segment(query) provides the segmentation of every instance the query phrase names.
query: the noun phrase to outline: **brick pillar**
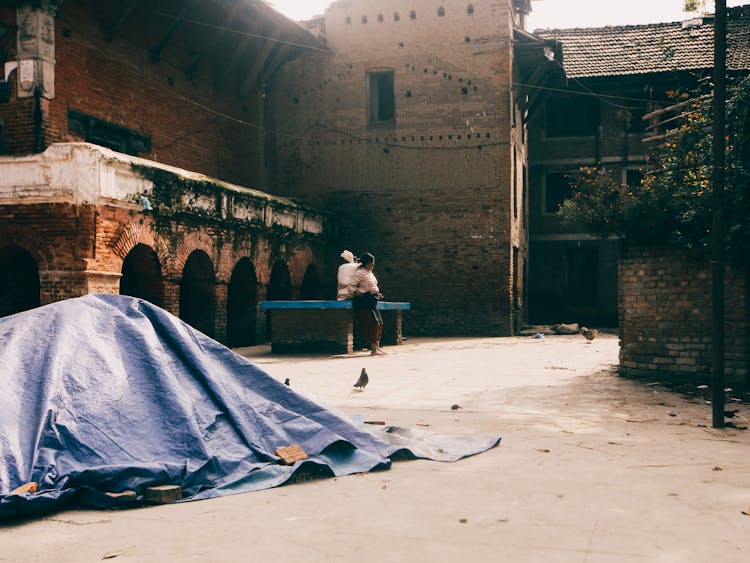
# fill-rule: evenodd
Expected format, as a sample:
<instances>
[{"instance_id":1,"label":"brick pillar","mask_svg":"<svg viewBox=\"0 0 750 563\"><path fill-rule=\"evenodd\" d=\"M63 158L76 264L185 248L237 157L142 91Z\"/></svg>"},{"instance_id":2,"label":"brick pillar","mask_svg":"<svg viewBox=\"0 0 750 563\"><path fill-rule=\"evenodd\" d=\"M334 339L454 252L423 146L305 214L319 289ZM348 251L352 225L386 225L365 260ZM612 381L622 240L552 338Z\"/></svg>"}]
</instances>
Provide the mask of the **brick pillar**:
<instances>
[{"instance_id":1,"label":"brick pillar","mask_svg":"<svg viewBox=\"0 0 750 563\"><path fill-rule=\"evenodd\" d=\"M227 312L228 290L228 282L217 281L215 285L215 296L216 302L214 329L215 339L218 341L226 344L227 340Z\"/></svg>"},{"instance_id":2,"label":"brick pillar","mask_svg":"<svg viewBox=\"0 0 750 563\"><path fill-rule=\"evenodd\" d=\"M180 304L180 288L181 276L176 274L169 274L163 278L163 308L175 316L179 317L180 313L179 302Z\"/></svg>"},{"instance_id":3,"label":"brick pillar","mask_svg":"<svg viewBox=\"0 0 750 563\"><path fill-rule=\"evenodd\" d=\"M268 320L268 310L259 309L258 312L256 325L257 335L256 342L261 343L269 342L270 338L270 334L268 334L269 321ZM258 303L267 299L267 284L261 284L259 283L257 287L258 289Z\"/></svg>"}]
</instances>

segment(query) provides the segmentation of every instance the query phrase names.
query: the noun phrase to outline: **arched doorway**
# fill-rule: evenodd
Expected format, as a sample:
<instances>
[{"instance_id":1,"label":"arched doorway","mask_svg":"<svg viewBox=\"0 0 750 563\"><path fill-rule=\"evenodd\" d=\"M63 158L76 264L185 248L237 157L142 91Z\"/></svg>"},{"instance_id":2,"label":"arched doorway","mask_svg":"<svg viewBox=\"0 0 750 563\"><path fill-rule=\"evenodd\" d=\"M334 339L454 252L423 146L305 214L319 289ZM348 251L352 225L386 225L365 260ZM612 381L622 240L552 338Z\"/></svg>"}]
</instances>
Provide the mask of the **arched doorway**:
<instances>
[{"instance_id":1,"label":"arched doorway","mask_svg":"<svg viewBox=\"0 0 750 563\"><path fill-rule=\"evenodd\" d=\"M257 277L252 261L247 258L242 258L236 265L232 273L228 289L227 306L227 337L229 345L234 347L241 346L249 346L257 343Z\"/></svg>"},{"instance_id":2,"label":"arched doorway","mask_svg":"<svg viewBox=\"0 0 750 563\"><path fill-rule=\"evenodd\" d=\"M40 306L40 283L37 263L27 251L17 246L7 246L0 249L0 317L6 316L31 309Z\"/></svg>"},{"instance_id":3,"label":"arched doorway","mask_svg":"<svg viewBox=\"0 0 750 563\"><path fill-rule=\"evenodd\" d=\"M215 294L215 276L212 263L208 255L200 250L194 250L184 265L180 287L180 318L198 330L211 337L215 334L216 299Z\"/></svg>"},{"instance_id":4,"label":"arched doorway","mask_svg":"<svg viewBox=\"0 0 750 563\"><path fill-rule=\"evenodd\" d=\"M305 272L300 290L300 300L323 300L323 288L316 266L312 264L308 266Z\"/></svg>"},{"instance_id":5,"label":"arched doorway","mask_svg":"<svg viewBox=\"0 0 750 563\"><path fill-rule=\"evenodd\" d=\"M137 244L128 254L123 262L122 271L122 277L120 281L120 294L144 299L158 306L163 308L163 290L161 268L157 255L151 247L143 244Z\"/></svg>"},{"instance_id":6,"label":"arched doorway","mask_svg":"<svg viewBox=\"0 0 750 563\"><path fill-rule=\"evenodd\" d=\"M278 262L272 267L267 293L267 300L271 301L278 300L291 300L291 279L288 267L285 262Z\"/></svg>"},{"instance_id":7,"label":"arched doorway","mask_svg":"<svg viewBox=\"0 0 750 563\"><path fill-rule=\"evenodd\" d=\"M271 301L284 300L291 300L291 279L288 267L285 263L280 261L274 264L271 271L269 282L267 289L267 300ZM271 320L271 316L269 313L266 318L266 336L270 339L272 333Z\"/></svg>"}]
</instances>

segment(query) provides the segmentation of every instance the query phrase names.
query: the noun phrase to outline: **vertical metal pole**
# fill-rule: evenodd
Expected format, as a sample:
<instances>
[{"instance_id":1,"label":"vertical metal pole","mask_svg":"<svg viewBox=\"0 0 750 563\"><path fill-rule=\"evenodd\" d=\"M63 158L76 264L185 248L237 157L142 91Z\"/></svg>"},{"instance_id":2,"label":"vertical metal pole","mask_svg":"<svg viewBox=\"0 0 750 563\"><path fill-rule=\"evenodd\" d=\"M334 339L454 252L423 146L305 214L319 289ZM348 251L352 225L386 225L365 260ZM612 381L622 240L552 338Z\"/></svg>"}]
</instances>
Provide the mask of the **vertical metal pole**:
<instances>
[{"instance_id":1,"label":"vertical metal pole","mask_svg":"<svg viewBox=\"0 0 750 563\"><path fill-rule=\"evenodd\" d=\"M712 201L712 290L713 312L712 357L712 424L715 429L725 427L724 408L725 404L724 391L724 228L724 202L726 147L725 138L726 74L726 21L727 15L726 0L715 0L714 38L714 58L713 137L712 154L713 158L712 179L713 186Z\"/></svg>"}]
</instances>

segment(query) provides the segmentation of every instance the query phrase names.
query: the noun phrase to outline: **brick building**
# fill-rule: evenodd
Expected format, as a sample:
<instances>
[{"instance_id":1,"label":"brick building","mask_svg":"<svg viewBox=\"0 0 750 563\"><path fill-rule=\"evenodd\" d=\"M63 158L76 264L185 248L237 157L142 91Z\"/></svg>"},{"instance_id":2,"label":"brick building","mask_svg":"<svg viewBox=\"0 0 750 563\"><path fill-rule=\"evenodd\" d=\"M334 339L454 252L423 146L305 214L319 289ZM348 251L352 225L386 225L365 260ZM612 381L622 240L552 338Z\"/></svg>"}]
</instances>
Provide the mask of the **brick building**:
<instances>
[{"instance_id":1,"label":"brick building","mask_svg":"<svg viewBox=\"0 0 750 563\"><path fill-rule=\"evenodd\" d=\"M414 0L408 3L395 0L344 0L333 3L324 15L308 23L330 49L329 53L308 53L281 68L274 83L272 104L278 151L275 194L297 198L338 215L342 246L358 251L371 250L378 259L376 271L386 298L412 302L408 323L409 334L510 335L525 321L528 253L528 213L526 116L535 97L532 90L516 85L542 83L557 66L554 52L544 41L523 32L530 0Z\"/></svg>"},{"instance_id":2,"label":"brick building","mask_svg":"<svg viewBox=\"0 0 750 563\"><path fill-rule=\"evenodd\" d=\"M532 322L578 322L600 326L615 326L618 321L618 240L597 240L579 228L563 225L556 214L562 201L569 196L572 176L583 166L604 166L625 184L639 183L653 145L643 141L665 132L653 130L643 116L675 103L666 93L688 91L702 78L709 76L713 65L713 17L701 17L679 22L597 28L537 30L535 36L559 43L567 82L566 88L547 92L538 112L531 116L529 125L530 205L530 318ZM728 68L731 73L746 73L750 67L750 6L730 9L728 20ZM670 119L667 126L677 126L679 121Z\"/></svg>"},{"instance_id":3,"label":"brick building","mask_svg":"<svg viewBox=\"0 0 750 563\"><path fill-rule=\"evenodd\" d=\"M119 292L151 299L209 334L233 344L249 344L265 337L265 323L256 310L257 301L264 298L320 297L334 267L330 245L336 230L330 216L286 199L266 194L274 145L266 129L268 85L279 66L308 50L327 50L309 32L270 9L262 0L155 1L7 0L0 3L0 163L0 316L90 292Z\"/></svg>"}]
</instances>

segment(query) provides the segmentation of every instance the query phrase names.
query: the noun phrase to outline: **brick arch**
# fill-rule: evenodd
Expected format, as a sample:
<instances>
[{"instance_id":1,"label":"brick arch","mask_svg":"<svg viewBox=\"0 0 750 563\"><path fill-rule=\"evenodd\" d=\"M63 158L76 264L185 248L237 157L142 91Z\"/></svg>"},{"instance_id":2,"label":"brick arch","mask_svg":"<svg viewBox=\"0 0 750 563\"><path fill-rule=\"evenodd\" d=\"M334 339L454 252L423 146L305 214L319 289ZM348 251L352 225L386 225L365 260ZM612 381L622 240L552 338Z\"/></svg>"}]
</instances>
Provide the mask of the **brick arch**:
<instances>
[{"instance_id":1,"label":"brick arch","mask_svg":"<svg viewBox=\"0 0 750 563\"><path fill-rule=\"evenodd\" d=\"M175 250L174 257L169 266L170 273L181 275L189 256L196 250L201 250L206 253L211 260L214 268L214 275L218 276L218 269L215 262L216 244L209 236L202 232L187 234L180 242Z\"/></svg>"},{"instance_id":2,"label":"brick arch","mask_svg":"<svg viewBox=\"0 0 750 563\"><path fill-rule=\"evenodd\" d=\"M32 256L37 263L39 271L49 269L52 260L50 252L51 248L49 244L42 239L34 230L18 225L9 225L0 228L0 247L15 245L21 247Z\"/></svg>"},{"instance_id":3,"label":"brick arch","mask_svg":"<svg viewBox=\"0 0 750 563\"><path fill-rule=\"evenodd\" d=\"M133 248L139 244L145 245L153 249L156 254L160 264L165 265L169 262L169 253L167 243L160 237L155 237L153 232L150 228L139 223L130 223L121 226L118 230L111 245L113 251L123 262Z\"/></svg>"},{"instance_id":4,"label":"brick arch","mask_svg":"<svg viewBox=\"0 0 750 563\"><path fill-rule=\"evenodd\" d=\"M222 252L219 258L219 264L216 273L217 279L228 283L231 277L235 267L240 260L247 257L252 262L255 268L255 262L252 253L252 243L244 241L231 251Z\"/></svg>"}]
</instances>

